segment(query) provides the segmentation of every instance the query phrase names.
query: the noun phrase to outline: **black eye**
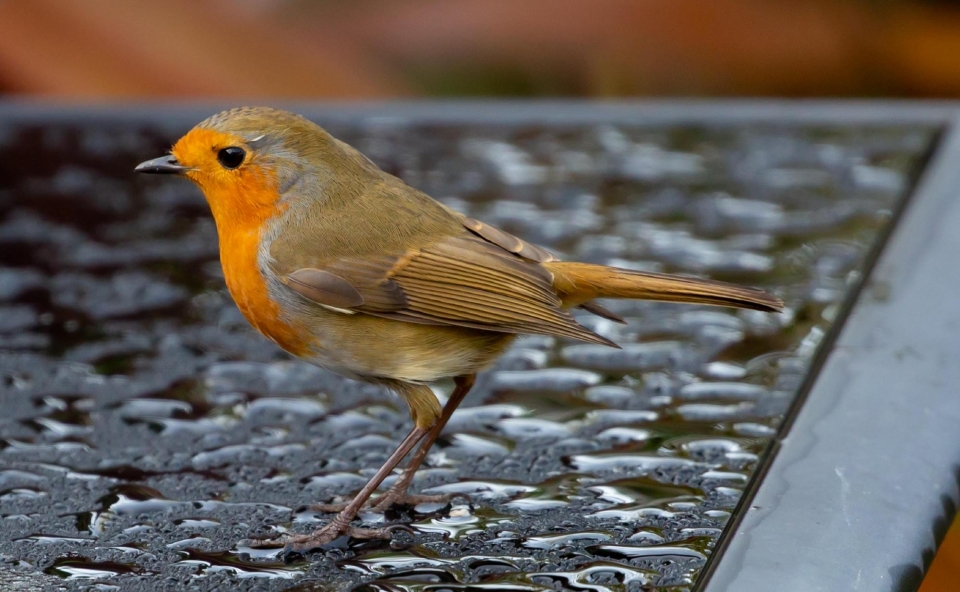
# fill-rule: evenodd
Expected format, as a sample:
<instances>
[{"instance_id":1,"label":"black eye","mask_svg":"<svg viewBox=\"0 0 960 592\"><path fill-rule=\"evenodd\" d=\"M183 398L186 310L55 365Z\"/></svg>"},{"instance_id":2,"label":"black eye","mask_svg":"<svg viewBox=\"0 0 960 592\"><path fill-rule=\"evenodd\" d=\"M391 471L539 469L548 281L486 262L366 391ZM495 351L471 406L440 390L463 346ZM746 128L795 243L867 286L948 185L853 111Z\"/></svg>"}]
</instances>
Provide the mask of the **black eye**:
<instances>
[{"instance_id":1,"label":"black eye","mask_svg":"<svg viewBox=\"0 0 960 592\"><path fill-rule=\"evenodd\" d=\"M217 159L224 168L232 170L237 168L243 163L246 153L242 148L236 147L228 147L220 150L217 155Z\"/></svg>"}]
</instances>

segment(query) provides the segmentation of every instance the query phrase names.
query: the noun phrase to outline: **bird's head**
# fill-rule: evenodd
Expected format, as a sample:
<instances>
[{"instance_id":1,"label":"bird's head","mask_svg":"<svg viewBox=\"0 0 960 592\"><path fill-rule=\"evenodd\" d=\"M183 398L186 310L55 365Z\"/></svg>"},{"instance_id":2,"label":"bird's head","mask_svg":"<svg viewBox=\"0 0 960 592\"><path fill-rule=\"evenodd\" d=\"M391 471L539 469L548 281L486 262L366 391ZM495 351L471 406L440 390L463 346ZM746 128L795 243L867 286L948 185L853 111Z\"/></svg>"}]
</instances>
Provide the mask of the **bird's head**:
<instances>
[{"instance_id":1,"label":"bird's head","mask_svg":"<svg viewBox=\"0 0 960 592\"><path fill-rule=\"evenodd\" d=\"M261 222L285 207L284 200L292 198L321 198L324 187L336 176L354 169L349 147L336 140L320 127L301 116L286 111L264 107L242 107L221 112L203 121L176 142L170 154L141 163L135 170L142 173L181 175L193 181L203 192L220 227L221 223Z\"/></svg>"}]
</instances>

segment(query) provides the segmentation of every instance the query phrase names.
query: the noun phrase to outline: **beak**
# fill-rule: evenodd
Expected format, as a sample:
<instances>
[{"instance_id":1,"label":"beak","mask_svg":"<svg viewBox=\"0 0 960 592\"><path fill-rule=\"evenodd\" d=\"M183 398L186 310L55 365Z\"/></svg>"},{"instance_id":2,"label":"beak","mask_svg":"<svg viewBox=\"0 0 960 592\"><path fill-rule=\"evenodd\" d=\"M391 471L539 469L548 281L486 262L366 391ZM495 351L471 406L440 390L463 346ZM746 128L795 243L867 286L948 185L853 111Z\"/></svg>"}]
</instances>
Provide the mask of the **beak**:
<instances>
[{"instance_id":1,"label":"beak","mask_svg":"<svg viewBox=\"0 0 960 592\"><path fill-rule=\"evenodd\" d=\"M167 155L140 163L134 168L135 172L151 174L182 174L189 170L189 167L183 166L171 155Z\"/></svg>"}]
</instances>

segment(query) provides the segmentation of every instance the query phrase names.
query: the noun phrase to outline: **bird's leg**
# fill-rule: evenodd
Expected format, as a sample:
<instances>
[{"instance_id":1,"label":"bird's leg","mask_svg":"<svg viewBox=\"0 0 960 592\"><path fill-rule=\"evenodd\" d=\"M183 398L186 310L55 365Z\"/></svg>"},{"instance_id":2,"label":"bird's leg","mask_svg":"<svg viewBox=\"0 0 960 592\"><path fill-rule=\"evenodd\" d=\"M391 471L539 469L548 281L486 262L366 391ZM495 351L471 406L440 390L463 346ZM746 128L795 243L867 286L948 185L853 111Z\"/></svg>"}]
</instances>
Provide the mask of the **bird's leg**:
<instances>
[{"instance_id":1,"label":"bird's leg","mask_svg":"<svg viewBox=\"0 0 960 592\"><path fill-rule=\"evenodd\" d=\"M407 493L408 488L412 482L417 471L437 438L454 412L474 385L476 374L455 377L455 387L444 407L442 412L436 423L427 435L394 485L385 493L372 501L374 511L382 512L395 505L415 505L421 503L448 503L454 494L420 495Z\"/></svg>"},{"instance_id":2,"label":"bird's leg","mask_svg":"<svg viewBox=\"0 0 960 592\"><path fill-rule=\"evenodd\" d=\"M375 498L371 497L367 502L376 512L382 512L395 505L415 505L421 503L444 503L450 501L452 494L423 495L408 494L407 490L411 484L417 471L448 421L475 383L476 374L455 377L455 388L451 394L435 424L421 444L396 482L387 492ZM312 509L327 512L341 512L347 507L348 503L313 504Z\"/></svg>"},{"instance_id":3,"label":"bird's leg","mask_svg":"<svg viewBox=\"0 0 960 592\"><path fill-rule=\"evenodd\" d=\"M265 540L253 541L253 546L266 547L283 545L286 549L294 551L304 551L324 545L345 534L358 538L380 538L389 536L389 529L364 529L351 527L350 524L373 493L382 482L420 440L431 431L431 428L415 427L356 496L330 523L309 534L284 537L274 540Z\"/></svg>"}]
</instances>

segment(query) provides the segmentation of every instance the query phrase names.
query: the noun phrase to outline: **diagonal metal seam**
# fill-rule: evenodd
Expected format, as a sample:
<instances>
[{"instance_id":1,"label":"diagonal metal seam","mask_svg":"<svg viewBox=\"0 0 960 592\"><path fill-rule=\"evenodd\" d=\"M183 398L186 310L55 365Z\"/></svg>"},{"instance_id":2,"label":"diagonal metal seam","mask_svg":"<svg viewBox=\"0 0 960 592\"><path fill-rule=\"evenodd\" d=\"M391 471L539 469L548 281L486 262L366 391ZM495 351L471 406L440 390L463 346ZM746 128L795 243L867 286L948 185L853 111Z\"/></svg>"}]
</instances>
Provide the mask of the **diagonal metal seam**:
<instances>
[{"instance_id":1,"label":"diagonal metal seam","mask_svg":"<svg viewBox=\"0 0 960 592\"><path fill-rule=\"evenodd\" d=\"M704 568L700 573L693 589L697 592L710 592L734 589L718 587L715 577L746 519L753 510L753 504L776 460L783 450L801 412L810 398L825 367L841 345L841 336L848 326L848 322L861 301L865 289L877 279L881 257L887 252L894 236L910 209L914 207L932 180L943 174L943 167L951 166L948 159L960 144L960 112L955 111L953 117L947 118L931 140L926 152L918 161L909 182L889 222L876 239L864 262L863 272L855 285L851 287L836 318L814 356L807 373L777 433L768 444L759 464L732 514ZM909 583L905 589L901 583L897 589L909 590ZM929 566L931 555L925 562L925 568ZM944 533L939 533L938 545ZM769 585L777 585L776 581L770 581ZM838 477L845 478L838 472Z\"/></svg>"}]
</instances>

